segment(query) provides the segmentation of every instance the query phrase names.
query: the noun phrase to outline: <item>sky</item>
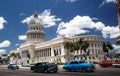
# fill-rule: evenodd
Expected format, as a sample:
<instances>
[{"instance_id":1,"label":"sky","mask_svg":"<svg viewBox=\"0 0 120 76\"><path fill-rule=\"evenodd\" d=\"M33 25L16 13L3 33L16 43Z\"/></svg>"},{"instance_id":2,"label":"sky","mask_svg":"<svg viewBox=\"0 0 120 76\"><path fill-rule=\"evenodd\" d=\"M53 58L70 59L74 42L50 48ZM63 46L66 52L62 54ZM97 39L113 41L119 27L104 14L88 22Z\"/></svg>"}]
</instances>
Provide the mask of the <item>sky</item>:
<instances>
[{"instance_id":1,"label":"sky","mask_svg":"<svg viewBox=\"0 0 120 76\"><path fill-rule=\"evenodd\" d=\"M45 29L44 30L46 34L46 41L50 40L57 37L66 36L66 37L84 34L89 34L101 36L103 42L107 42L108 41L112 43L115 48L113 49L117 52L120 52L120 45L116 44L116 39L119 35L120 37L120 31L118 27L118 23L117 12L115 6L115 0L11 0L0 0L0 54L9 53L11 50L15 50L19 48L20 44L24 43L26 39L26 34L28 27L28 23L33 16L33 15L36 10L39 14L39 18L42 19L43 24Z\"/></svg>"}]
</instances>

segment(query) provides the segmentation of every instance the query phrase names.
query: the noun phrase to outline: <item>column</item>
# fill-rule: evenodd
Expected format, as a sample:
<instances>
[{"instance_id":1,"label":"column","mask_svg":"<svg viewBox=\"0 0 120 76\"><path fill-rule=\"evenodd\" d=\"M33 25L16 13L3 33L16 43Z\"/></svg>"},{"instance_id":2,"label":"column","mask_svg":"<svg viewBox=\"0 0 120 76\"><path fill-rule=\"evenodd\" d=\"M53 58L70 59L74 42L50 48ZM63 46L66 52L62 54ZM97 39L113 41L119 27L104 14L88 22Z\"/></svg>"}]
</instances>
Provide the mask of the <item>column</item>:
<instances>
[{"instance_id":1,"label":"column","mask_svg":"<svg viewBox=\"0 0 120 76\"><path fill-rule=\"evenodd\" d=\"M30 63L34 63L35 55L34 46L30 46L29 48L30 56Z\"/></svg>"},{"instance_id":2,"label":"column","mask_svg":"<svg viewBox=\"0 0 120 76\"><path fill-rule=\"evenodd\" d=\"M64 45L61 45L61 55L65 55L65 50Z\"/></svg>"},{"instance_id":3,"label":"column","mask_svg":"<svg viewBox=\"0 0 120 76\"><path fill-rule=\"evenodd\" d=\"M54 50L52 45L51 48L51 56L54 56Z\"/></svg>"}]
</instances>

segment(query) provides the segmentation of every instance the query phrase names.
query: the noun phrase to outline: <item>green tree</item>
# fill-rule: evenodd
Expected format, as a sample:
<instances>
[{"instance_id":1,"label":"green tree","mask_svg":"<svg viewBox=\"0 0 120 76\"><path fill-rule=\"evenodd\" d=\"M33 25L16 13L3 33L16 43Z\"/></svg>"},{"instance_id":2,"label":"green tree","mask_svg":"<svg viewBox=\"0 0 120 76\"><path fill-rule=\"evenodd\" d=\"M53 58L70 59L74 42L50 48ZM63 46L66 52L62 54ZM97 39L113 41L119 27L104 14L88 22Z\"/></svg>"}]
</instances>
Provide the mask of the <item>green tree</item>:
<instances>
[{"instance_id":1,"label":"green tree","mask_svg":"<svg viewBox=\"0 0 120 76\"><path fill-rule=\"evenodd\" d=\"M64 43L63 41L64 48L68 50L67 51L68 61L70 60L70 53L74 51L74 47L72 46L74 46L73 42L65 41Z\"/></svg>"},{"instance_id":2,"label":"green tree","mask_svg":"<svg viewBox=\"0 0 120 76\"><path fill-rule=\"evenodd\" d=\"M79 50L83 50L85 53L85 60L87 57L88 54L89 56L89 51L86 51L89 46L89 45L88 41L81 38L76 42L74 43L75 45L74 44L74 49L78 51Z\"/></svg>"},{"instance_id":3,"label":"green tree","mask_svg":"<svg viewBox=\"0 0 120 76\"><path fill-rule=\"evenodd\" d=\"M3 54L2 56L7 56L7 54Z\"/></svg>"},{"instance_id":4,"label":"green tree","mask_svg":"<svg viewBox=\"0 0 120 76\"><path fill-rule=\"evenodd\" d=\"M12 52L10 55L11 58L12 56L15 60L17 56L16 53Z\"/></svg>"},{"instance_id":5,"label":"green tree","mask_svg":"<svg viewBox=\"0 0 120 76\"><path fill-rule=\"evenodd\" d=\"M107 55L108 57L108 53L109 51L114 49L114 48L110 42L105 42L107 43L103 42L103 53L104 51ZM106 59L106 58L105 57L105 59Z\"/></svg>"},{"instance_id":6,"label":"green tree","mask_svg":"<svg viewBox=\"0 0 120 76\"><path fill-rule=\"evenodd\" d=\"M67 49L67 54L70 55L70 53L76 51L80 50L84 50L85 51L85 55L89 54L88 53L87 51L86 53L86 49L90 46L89 45L88 41L84 40L85 39L80 38L78 41L74 42L65 41L63 44L65 49ZM74 58L75 60L76 55ZM86 58L86 57L85 56L85 58Z\"/></svg>"},{"instance_id":7,"label":"green tree","mask_svg":"<svg viewBox=\"0 0 120 76\"><path fill-rule=\"evenodd\" d=\"M103 51L107 53L111 50L115 49L114 48L110 42L105 42L107 43L103 42Z\"/></svg>"},{"instance_id":8,"label":"green tree","mask_svg":"<svg viewBox=\"0 0 120 76\"><path fill-rule=\"evenodd\" d=\"M20 53L21 52L16 52L18 53L15 53L17 58L20 59L21 58Z\"/></svg>"}]
</instances>

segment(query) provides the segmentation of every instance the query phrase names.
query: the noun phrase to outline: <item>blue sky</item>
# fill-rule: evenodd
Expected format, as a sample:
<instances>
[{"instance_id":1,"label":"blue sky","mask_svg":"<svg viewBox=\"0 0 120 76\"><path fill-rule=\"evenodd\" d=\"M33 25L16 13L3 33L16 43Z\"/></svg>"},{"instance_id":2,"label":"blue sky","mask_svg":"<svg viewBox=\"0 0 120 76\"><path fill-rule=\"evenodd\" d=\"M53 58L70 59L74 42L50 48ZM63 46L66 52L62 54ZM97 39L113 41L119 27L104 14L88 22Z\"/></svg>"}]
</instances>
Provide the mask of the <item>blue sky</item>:
<instances>
[{"instance_id":1,"label":"blue sky","mask_svg":"<svg viewBox=\"0 0 120 76\"><path fill-rule=\"evenodd\" d=\"M52 39L56 37L65 36L72 36L80 34L92 34L101 36L103 41L110 41L115 47L115 49L119 49L120 47L120 46L116 44L115 39L116 41L116 37L120 35L120 30L119 32L118 25L117 14L115 6L115 0L11 0L13 1L7 0L0 0L1 1L0 4L0 53L8 53L12 50L19 48L20 44L25 42L27 29L28 25L27 24L31 18L32 18L35 11L37 11L39 14L39 18L42 18L43 23L45 28L46 36L46 41Z\"/></svg>"}]
</instances>

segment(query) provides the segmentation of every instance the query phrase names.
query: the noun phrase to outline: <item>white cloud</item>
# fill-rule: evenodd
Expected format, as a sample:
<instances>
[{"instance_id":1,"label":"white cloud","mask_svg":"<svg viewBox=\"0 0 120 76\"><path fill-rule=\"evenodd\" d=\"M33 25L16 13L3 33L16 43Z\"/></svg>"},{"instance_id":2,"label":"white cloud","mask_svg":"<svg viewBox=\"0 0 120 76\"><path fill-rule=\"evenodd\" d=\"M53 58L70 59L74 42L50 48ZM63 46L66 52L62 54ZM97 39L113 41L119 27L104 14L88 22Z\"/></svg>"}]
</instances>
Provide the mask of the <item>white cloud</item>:
<instances>
[{"instance_id":1,"label":"white cloud","mask_svg":"<svg viewBox=\"0 0 120 76\"><path fill-rule=\"evenodd\" d=\"M103 0L103 2L98 6L100 7L106 4L107 3L115 3L116 0Z\"/></svg>"},{"instance_id":2,"label":"white cloud","mask_svg":"<svg viewBox=\"0 0 120 76\"><path fill-rule=\"evenodd\" d=\"M119 36L120 35L118 25L117 27L111 26L113 27L109 26L105 26L105 24L99 21L100 22L94 22L92 17L91 19L89 16L81 16L77 15L77 16L73 18L73 19L68 22L64 23L66 22L62 22L58 25L57 32L58 36L74 36L80 34L85 34L90 32L91 31L85 29L94 29L101 32L103 37L106 38L115 38Z\"/></svg>"},{"instance_id":3,"label":"white cloud","mask_svg":"<svg viewBox=\"0 0 120 76\"><path fill-rule=\"evenodd\" d=\"M44 27L51 27L56 25L56 21L57 22L62 20L60 18L56 18L56 16L55 15L51 15L51 11L50 10L46 10L44 11L40 14L39 15L38 17L41 19L42 19L42 20ZM29 23L29 21L33 18L33 14L32 16L25 18L27 19L22 20L22 23Z\"/></svg>"},{"instance_id":4,"label":"white cloud","mask_svg":"<svg viewBox=\"0 0 120 76\"><path fill-rule=\"evenodd\" d=\"M78 0L65 0L71 2L76 2Z\"/></svg>"},{"instance_id":5,"label":"white cloud","mask_svg":"<svg viewBox=\"0 0 120 76\"><path fill-rule=\"evenodd\" d=\"M109 27L111 26L107 26L103 28L101 32L102 32L104 38L108 38L107 37L111 38L115 38L119 36L120 36L119 26L118 28L118 26L114 27L114 26Z\"/></svg>"},{"instance_id":6,"label":"white cloud","mask_svg":"<svg viewBox=\"0 0 120 76\"><path fill-rule=\"evenodd\" d=\"M7 40L4 41L0 43L0 48L2 48L10 46L11 42Z\"/></svg>"},{"instance_id":7,"label":"white cloud","mask_svg":"<svg viewBox=\"0 0 120 76\"><path fill-rule=\"evenodd\" d=\"M115 52L120 53L120 46L118 45L113 45L114 49Z\"/></svg>"},{"instance_id":8,"label":"white cloud","mask_svg":"<svg viewBox=\"0 0 120 76\"><path fill-rule=\"evenodd\" d=\"M21 44L16 43L18 44L15 44L15 46L19 46Z\"/></svg>"},{"instance_id":9,"label":"white cloud","mask_svg":"<svg viewBox=\"0 0 120 76\"><path fill-rule=\"evenodd\" d=\"M19 16L24 16L25 14L24 13L20 13Z\"/></svg>"},{"instance_id":10,"label":"white cloud","mask_svg":"<svg viewBox=\"0 0 120 76\"><path fill-rule=\"evenodd\" d=\"M15 49L17 50L21 49L19 48Z\"/></svg>"},{"instance_id":11,"label":"white cloud","mask_svg":"<svg viewBox=\"0 0 120 76\"><path fill-rule=\"evenodd\" d=\"M1 55L6 53L6 50L4 49L0 49L0 56L3 56Z\"/></svg>"},{"instance_id":12,"label":"white cloud","mask_svg":"<svg viewBox=\"0 0 120 76\"><path fill-rule=\"evenodd\" d=\"M0 30L4 28L4 23L8 23L7 22L3 17L0 17Z\"/></svg>"},{"instance_id":13,"label":"white cloud","mask_svg":"<svg viewBox=\"0 0 120 76\"><path fill-rule=\"evenodd\" d=\"M91 18L94 20L98 20L99 19L95 17Z\"/></svg>"},{"instance_id":14,"label":"white cloud","mask_svg":"<svg viewBox=\"0 0 120 76\"><path fill-rule=\"evenodd\" d=\"M26 40L27 36L25 35L19 35L18 38L20 40Z\"/></svg>"},{"instance_id":15,"label":"white cloud","mask_svg":"<svg viewBox=\"0 0 120 76\"><path fill-rule=\"evenodd\" d=\"M106 3L115 2L117 0L104 0Z\"/></svg>"}]
</instances>

